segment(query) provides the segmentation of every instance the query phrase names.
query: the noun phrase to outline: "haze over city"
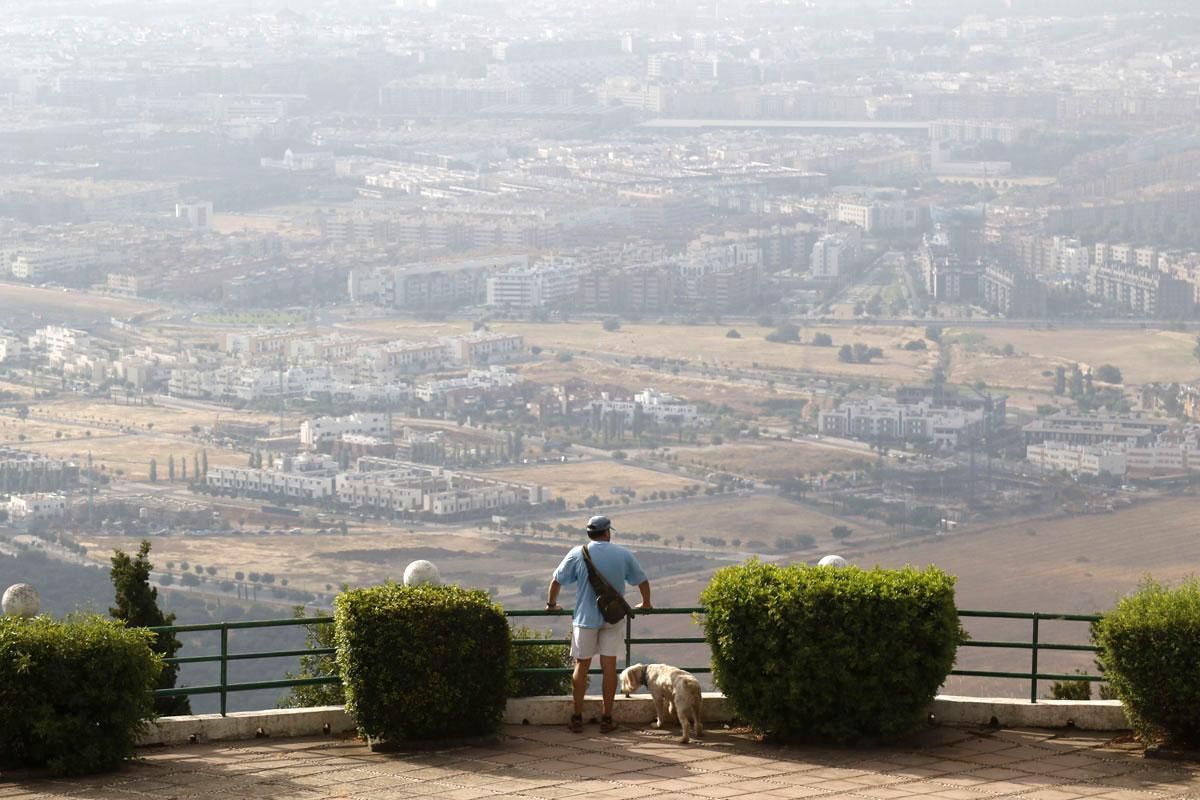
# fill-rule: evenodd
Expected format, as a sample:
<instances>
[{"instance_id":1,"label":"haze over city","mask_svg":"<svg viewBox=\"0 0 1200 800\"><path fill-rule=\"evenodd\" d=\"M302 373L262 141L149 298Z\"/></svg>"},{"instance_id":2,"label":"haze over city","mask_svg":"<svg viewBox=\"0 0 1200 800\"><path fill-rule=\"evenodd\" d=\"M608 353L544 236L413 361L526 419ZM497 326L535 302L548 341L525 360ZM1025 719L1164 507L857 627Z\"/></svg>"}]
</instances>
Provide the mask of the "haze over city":
<instances>
[{"instance_id":1,"label":"haze over city","mask_svg":"<svg viewBox=\"0 0 1200 800\"><path fill-rule=\"evenodd\" d=\"M15 2L0 10L0 584L33 583L50 613L108 608L110 556L151 541L152 582L180 624L327 612L339 590L397 579L414 559L434 561L445 581L484 589L507 608L541 608L551 572L594 514L604 514L646 568L659 606L693 606L716 568L750 559L808 565L831 553L860 566L936 565L956 576L959 608L1090 613L1107 608L1148 574L1169 582L1195 572L1200 434L1200 13L1191 2L968 0L535 2L524 0ZM1022 683L954 677L953 686L1021 695ZM651 618L650 635L692 635L688 618ZM233 665L242 680L276 678L293 665ZM244 692L231 705L274 704L285 692ZM1047 668L1064 672L1091 662L1070 652ZM204 682L208 665L185 665L182 682ZM269 643L299 647L292 629Z\"/></svg>"}]
</instances>

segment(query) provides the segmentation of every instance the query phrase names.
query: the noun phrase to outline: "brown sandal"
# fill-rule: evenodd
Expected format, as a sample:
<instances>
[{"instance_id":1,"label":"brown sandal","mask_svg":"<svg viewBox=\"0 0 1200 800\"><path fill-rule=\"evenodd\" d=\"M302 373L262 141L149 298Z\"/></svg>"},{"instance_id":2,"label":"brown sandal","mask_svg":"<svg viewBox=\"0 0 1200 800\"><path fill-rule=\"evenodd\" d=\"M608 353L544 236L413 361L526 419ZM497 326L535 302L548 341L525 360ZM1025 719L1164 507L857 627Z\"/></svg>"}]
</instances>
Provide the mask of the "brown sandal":
<instances>
[{"instance_id":1,"label":"brown sandal","mask_svg":"<svg viewBox=\"0 0 1200 800\"><path fill-rule=\"evenodd\" d=\"M610 715L602 715L600 723L600 732L604 734L610 733L616 730L617 726Z\"/></svg>"},{"instance_id":2,"label":"brown sandal","mask_svg":"<svg viewBox=\"0 0 1200 800\"><path fill-rule=\"evenodd\" d=\"M583 722L582 715L578 714L572 715L568 726L570 731L574 733L581 733L583 730Z\"/></svg>"}]
</instances>

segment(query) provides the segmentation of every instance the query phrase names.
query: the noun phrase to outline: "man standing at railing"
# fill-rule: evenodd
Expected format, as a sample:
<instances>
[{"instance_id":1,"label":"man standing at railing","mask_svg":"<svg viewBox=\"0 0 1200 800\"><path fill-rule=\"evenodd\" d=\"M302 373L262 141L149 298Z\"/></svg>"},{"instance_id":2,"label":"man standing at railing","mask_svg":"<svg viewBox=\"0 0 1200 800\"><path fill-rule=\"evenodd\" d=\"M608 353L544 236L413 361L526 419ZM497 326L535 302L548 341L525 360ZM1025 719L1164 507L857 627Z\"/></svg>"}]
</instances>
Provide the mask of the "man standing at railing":
<instances>
[{"instance_id":1,"label":"man standing at railing","mask_svg":"<svg viewBox=\"0 0 1200 800\"><path fill-rule=\"evenodd\" d=\"M617 681L617 656L622 643L623 622L606 623L597 604L597 596L589 582L583 545L571 549L555 571L549 586L546 610L560 610L557 599L562 586L578 585L573 618L571 655L575 660L573 679L574 712L570 722L570 731L581 732L583 725L582 714L584 697L589 681L589 670L592 657L599 654L602 673L603 712L601 719L601 733L608 733L615 729L612 713ZM596 569L618 591L623 593L627 584L636 585L641 594L641 600L634 609L651 609L650 583L635 556L627 549L611 542L612 529L610 520L603 516L594 516L589 521L586 529L590 540L586 549Z\"/></svg>"}]
</instances>

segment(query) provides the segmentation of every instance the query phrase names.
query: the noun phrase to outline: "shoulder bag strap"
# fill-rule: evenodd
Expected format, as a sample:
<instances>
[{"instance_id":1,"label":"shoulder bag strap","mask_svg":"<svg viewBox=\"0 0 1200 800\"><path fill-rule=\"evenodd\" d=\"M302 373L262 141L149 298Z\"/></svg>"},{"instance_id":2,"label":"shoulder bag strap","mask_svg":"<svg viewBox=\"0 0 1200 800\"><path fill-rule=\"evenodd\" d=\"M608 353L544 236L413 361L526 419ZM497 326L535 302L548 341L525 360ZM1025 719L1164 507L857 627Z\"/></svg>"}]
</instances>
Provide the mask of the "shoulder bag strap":
<instances>
[{"instance_id":1,"label":"shoulder bag strap","mask_svg":"<svg viewBox=\"0 0 1200 800\"><path fill-rule=\"evenodd\" d=\"M624 598L623 594L617 590L612 585L595 566L590 556L588 549L589 545L583 545L582 554L589 573L589 582L598 598L606 592L610 593L619 598L628 616L633 617L633 609Z\"/></svg>"}]
</instances>

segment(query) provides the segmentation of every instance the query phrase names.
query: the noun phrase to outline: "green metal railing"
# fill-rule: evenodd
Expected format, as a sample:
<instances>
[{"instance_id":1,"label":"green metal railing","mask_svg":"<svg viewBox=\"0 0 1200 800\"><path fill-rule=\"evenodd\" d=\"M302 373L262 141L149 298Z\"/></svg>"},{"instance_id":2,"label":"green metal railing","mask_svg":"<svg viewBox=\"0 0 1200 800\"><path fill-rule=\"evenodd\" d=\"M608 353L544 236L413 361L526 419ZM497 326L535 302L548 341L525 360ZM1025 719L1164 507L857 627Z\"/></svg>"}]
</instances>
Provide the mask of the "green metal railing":
<instances>
[{"instance_id":1,"label":"green metal railing","mask_svg":"<svg viewBox=\"0 0 1200 800\"><path fill-rule=\"evenodd\" d=\"M227 714L227 698L230 693L311 685L327 685L341 682L336 675L275 680L229 683L228 678L228 662L334 654L334 648L309 648L290 650L230 653L229 648L229 632L237 630L331 624L333 617L313 617L152 627L150 631L168 633L219 632L220 649L217 654L164 658L168 664L218 663L219 667L219 683L155 690L155 696L181 696L218 694L221 715ZM1095 653L1098 648L1089 644L1041 642L1041 623L1051 621L1091 623L1100 619L1097 615L1057 614L1029 612L958 610L959 619L1025 620L1031 623L1030 641L986 640L970 639L962 643L962 647L1029 650L1030 666L1027 672L957 669L950 673L955 676L1027 680L1030 684L1030 702L1037 703L1039 681L1077 681L1098 682L1104 680L1103 676L1081 673L1066 674L1039 672L1039 654L1046 651ZM633 647L639 645L704 645L707 641L701 636L669 637L634 637L632 620L627 618L625 636L625 664L632 663ZM706 612L702 606L638 610L638 616L664 616L699 615ZM569 617L573 611L566 609L557 611L535 610L506 610L509 619L537 617ZM513 639L514 646L569 645L569 639ZM529 667L516 670L523 674L569 674L573 669ZM706 665L682 667L692 673L709 673L712 669ZM589 674L600 674L600 669L591 669Z\"/></svg>"}]
</instances>

